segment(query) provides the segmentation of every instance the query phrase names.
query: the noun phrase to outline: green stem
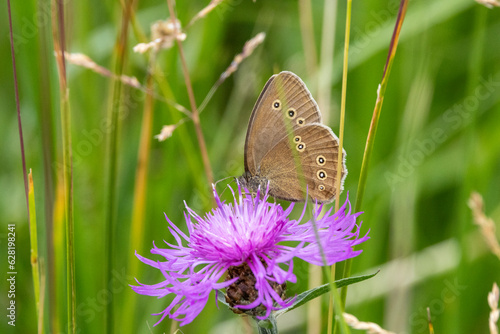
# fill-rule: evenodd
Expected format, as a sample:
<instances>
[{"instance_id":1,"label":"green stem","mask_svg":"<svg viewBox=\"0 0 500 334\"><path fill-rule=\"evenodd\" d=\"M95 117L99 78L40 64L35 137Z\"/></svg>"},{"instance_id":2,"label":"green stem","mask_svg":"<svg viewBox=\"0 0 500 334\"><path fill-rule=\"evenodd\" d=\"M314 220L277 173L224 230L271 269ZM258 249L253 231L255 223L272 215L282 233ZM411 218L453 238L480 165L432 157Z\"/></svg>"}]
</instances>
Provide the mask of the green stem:
<instances>
[{"instance_id":1,"label":"green stem","mask_svg":"<svg viewBox=\"0 0 500 334\"><path fill-rule=\"evenodd\" d=\"M360 174L354 211L359 212L360 211L364 194L368 172L369 164L374 145L376 133L386 89L390 73L395 56L399 39L401 29L407 9L408 0L401 0L396 25L394 30L384 71L381 83L378 88L377 93L377 97L367 138ZM343 277L348 277L350 274L352 263L352 259L348 259L345 263ZM341 292L342 304L344 309L347 293L347 287L344 287Z\"/></svg>"},{"instance_id":2,"label":"green stem","mask_svg":"<svg viewBox=\"0 0 500 334\"><path fill-rule=\"evenodd\" d=\"M254 318L254 319L257 323L259 334L276 334L278 333L278 329L276 319L272 313L267 320L261 321L259 320Z\"/></svg>"}]
</instances>

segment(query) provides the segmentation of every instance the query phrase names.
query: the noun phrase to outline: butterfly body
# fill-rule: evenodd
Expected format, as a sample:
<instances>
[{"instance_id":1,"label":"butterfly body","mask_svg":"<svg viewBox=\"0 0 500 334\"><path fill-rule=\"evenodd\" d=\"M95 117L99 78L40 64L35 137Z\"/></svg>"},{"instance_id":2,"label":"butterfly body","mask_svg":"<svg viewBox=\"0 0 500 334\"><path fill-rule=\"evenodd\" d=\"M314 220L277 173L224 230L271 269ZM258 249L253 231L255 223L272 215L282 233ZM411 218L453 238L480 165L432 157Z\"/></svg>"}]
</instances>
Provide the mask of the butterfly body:
<instances>
[{"instance_id":1,"label":"butterfly body","mask_svg":"<svg viewBox=\"0 0 500 334\"><path fill-rule=\"evenodd\" d=\"M335 185L337 173L338 150L339 146L337 138L330 128L321 123L321 115L318 107L307 88L300 78L291 72L281 72L268 80L254 107L249 123L245 145L245 173L238 178L239 182L251 192L256 192L259 187L264 191L269 184L269 192L271 196L291 201L304 201L307 195L320 202L331 202L335 197ZM345 165L345 151L342 151L342 167L341 188L347 172Z\"/></svg>"}]
</instances>

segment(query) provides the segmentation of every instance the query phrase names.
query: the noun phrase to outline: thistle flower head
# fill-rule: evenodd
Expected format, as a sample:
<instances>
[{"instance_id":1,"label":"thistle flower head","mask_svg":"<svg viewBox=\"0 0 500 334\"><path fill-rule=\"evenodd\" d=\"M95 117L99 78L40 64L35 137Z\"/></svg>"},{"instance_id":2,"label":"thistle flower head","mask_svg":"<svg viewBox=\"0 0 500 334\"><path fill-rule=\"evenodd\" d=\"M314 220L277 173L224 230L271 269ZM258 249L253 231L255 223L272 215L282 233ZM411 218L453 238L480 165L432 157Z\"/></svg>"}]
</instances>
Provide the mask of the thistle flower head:
<instances>
[{"instance_id":1,"label":"thistle flower head","mask_svg":"<svg viewBox=\"0 0 500 334\"><path fill-rule=\"evenodd\" d=\"M293 271L293 259L298 258L316 265L329 265L358 255L362 250L353 251L353 246L367 240L368 236L359 237L359 226L355 221L361 213L351 213L348 198L338 212L333 213L331 208L321 215L322 205L315 205L313 213L313 219L301 224L305 209L298 220L288 219L294 204L285 209L279 204L267 202L268 192L254 196L246 193L238 186L238 194L233 193L234 201L230 203L222 202L214 188L214 195L217 207L202 217L186 206L185 218L189 234L184 233L166 217L170 232L176 241L174 245L166 242L167 248L158 248L155 244L151 252L165 257L163 261L156 261L137 255L141 261L161 271L165 279L161 282L153 285L141 284L131 287L137 293L151 296L162 297L172 294L174 298L168 307L156 315L162 315L157 324L167 316L178 321L183 325L191 322L202 311L212 290L226 288L226 299L234 310L252 315L259 319L266 319L272 311L289 306L294 300L284 298L285 282L295 283L297 279ZM223 276L227 273L225 282Z\"/></svg>"}]
</instances>

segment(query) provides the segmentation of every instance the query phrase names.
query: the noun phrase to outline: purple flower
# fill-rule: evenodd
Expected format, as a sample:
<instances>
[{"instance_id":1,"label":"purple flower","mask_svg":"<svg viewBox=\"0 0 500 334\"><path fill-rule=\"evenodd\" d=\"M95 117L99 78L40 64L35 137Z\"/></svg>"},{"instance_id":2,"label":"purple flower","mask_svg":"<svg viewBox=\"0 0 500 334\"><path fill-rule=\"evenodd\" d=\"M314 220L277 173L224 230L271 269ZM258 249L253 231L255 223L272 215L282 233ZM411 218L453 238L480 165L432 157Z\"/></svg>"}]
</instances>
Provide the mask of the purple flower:
<instances>
[{"instance_id":1,"label":"purple flower","mask_svg":"<svg viewBox=\"0 0 500 334\"><path fill-rule=\"evenodd\" d=\"M163 315L157 324L167 316L178 321L183 325L190 323L202 311L212 290L227 288L226 298L235 311L259 311L251 313L259 319L266 319L272 311L289 306L294 300L284 299L284 290L286 281L296 283L296 277L293 271L293 261L295 257L316 265L324 265L318 242L320 242L327 265L357 256L362 250L354 251L352 247L369 239L367 235L360 237L356 219L361 213L352 214L348 198L338 212L332 214L332 207L321 216L322 205L314 205L313 220L300 224L306 209L298 220L291 220L287 217L292 213L293 203L285 211L280 204L266 202L269 196L267 190L262 198L259 193L255 196L243 193L238 185L238 197L233 193L234 203L222 203L214 187L214 196L218 206L202 218L186 205L185 220L189 231L188 236L166 217L171 232L177 244L166 243L169 248L159 248L153 243L152 254L158 254L164 257L166 261L154 261L136 254L141 261L161 271L165 278L162 282L152 285L141 284L130 287L139 294L161 297L173 294L175 298L166 309L156 315ZM242 285L251 288L247 298L228 300L237 295L241 297L242 292L238 290ZM225 282L221 279L228 272Z\"/></svg>"}]
</instances>

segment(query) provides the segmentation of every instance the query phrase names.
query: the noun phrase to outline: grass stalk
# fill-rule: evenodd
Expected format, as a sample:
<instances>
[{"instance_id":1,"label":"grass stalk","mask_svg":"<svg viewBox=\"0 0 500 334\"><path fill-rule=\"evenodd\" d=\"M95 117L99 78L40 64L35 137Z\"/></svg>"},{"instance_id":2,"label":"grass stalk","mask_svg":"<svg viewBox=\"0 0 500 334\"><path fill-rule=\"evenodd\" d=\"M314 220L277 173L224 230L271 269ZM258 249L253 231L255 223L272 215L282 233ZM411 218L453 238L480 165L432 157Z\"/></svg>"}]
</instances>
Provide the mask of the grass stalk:
<instances>
[{"instance_id":1,"label":"grass stalk","mask_svg":"<svg viewBox=\"0 0 500 334\"><path fill-rule=\"evenodd\" d=\"M52 28L54 48L58 70L60 99L61 126L63 155L63 173L64 195L64 217L66 239L65 240L66 268L67 306L67 329L68 333L76 333L76 295L75 272L74 245L73 193L73 169L71 135L71 117L69 99L69 90L67 84L66 68L64 54L66 48L65 41L64 6L64 2L52 1Z\"/></svg>"},{"instance_id":2,"label":"grass stalk","mask_svg":"<svg viewBox=\"0 0 500 334\"><path fill-rule=\"evenodd\" d=\"M390 73L397 49L400 33L405 16L408 4L408 0L401 0L398 14L389 49L388 55L384 69L382 80L377 90L377 97L368 134L362 163L360 177L358 182L358 186L354 211L359 212L361 208L365 189L369 165L374 145L376 133L386 89ZM350 274L352 263L352 259L348 259L345 263L343 277L348 277ZM347 294L347 287L343 287L341 293L342 305L342 309L344 308Z\"/></svg>"},{"instance_id":3,"label":"grass stalk","mask_svg":"<svg viewBox=\"0 0 500 334\"><path fill-rule=\"evenodd\" d=\"M45 312L45 298L46 276L46 272L45 270L43 258L40 258L39 261L38 265L40 276L40 285L41 287L38 302L39 307L38 308L38 334L43 334L44 332L44 325L43 321Z\"/></svg>"},{"instance_id":4,"label":"grass stalk","mask_svg":"<svg viewBox=\"0 0 500 334\"><path fill-rule=\"evenodd\" d=\"M121 26L119 34L114 50L114 78L111 96L111 105L108 109L107 117L110 128L107 139L106 146L106 185L105 208L106 206L104 239L105 249L104 274L104 283L105 289L111 291L111 272L113 268L114 246L114 230L117 207L117 200L116 196L117 180L118 144L119 130L119 119L121 103L122 89L122 81L117 79L122 75L125 63L125 59L127 47L128 28L132 13L134 0L127 0L123 5ZM104 311L105 333L114 333L114 299L107 303Z\"/></svg>"},{"instance_id":5,"label":"grass stalk","mask_svg":"<svg viewBox=\"0 0 500 334\"><path fill-rule=\"evenodd\" d=\"M369 163L373 149L379 119L390 73L396 52L400 33L406 12L408 3L408 0L401 0L401 2L395 27L390 46L388 55L381 82L379 85L377 92L377 97L367 139L364 153L357 194L356 198L355 211L359 211L361 207L366 185L366 180L368 172Z\"/></svg>"},{"instance_id":6,"label":"grass stalk","mask_svg":"<svg viewBox=\"0 0 500 334\"><path fill-rule=\"evenodd\" d=\"M18 127L18 131L20 143L20 150L22 162L23 175L25 190L25 196L27 209L28 219L29 223L30 212L29 201L29 191L28 180L25 155L24 140L22 128L19 93L17 73L15 51L14 47L13 30L11 10L10 0L7 1L8 10L9 26L10 47L11 54L13 73L14 86L16 107L17 115Z\"/></svg>"},{"instance_id":7,"label":"grass stalk","mask_svg":"<svg viewBox=\"0 0 500 334\"><path fill-rule=\"evenodd\" d=\"M39 264L38 249L37 226L36 220L35 199L33 178L31 168L28 175L29 181L29 221L31 254L30 258L31 262L34 288L34 292L36 309L39 323L38 322L39 333L43 331L43 317L39 317L44 312L40 309L43 308L43 304L40 303L40 277Z\"/></svg>"},{"instance_id":8,"label":"grass stalk","mask_svg":"<svg viewBox=\"0 0 500 334\"><path fill-rule=\"evenodd\" d=\"M67 299L68 333L76 333L76 317L75 313L76 307L76 294L75 271L74 242L74 228L73 205L73 177L72 154L71 145L70 122L70 110L68 90L64 97L61 98L61 105L63 136L63 157L64 165L65 213L65 223L66 263Z\"/></svg>"},{"instance_id":9,"label":"grass stalk","mask_svg":"<svg viewBox=\"0 0 500 334\"><path fill-rule=\"evenodd\" d=\"M209 184L213 184L213 173L211 168L206 145L201 126L198 109L197 107L191 82L182 44L183 43L176 38L176 42L178 47L184 77L186 86L191 108L192 115L191 116L194 124L198 142L199 144L206 177ZM167 0L168 7L170 16L175 23L176 21L176 16L175 11L172 0Z\"/></svg>"},{"instance_id":10,"label":"grass stalk","mask_svg":"<svg viewBox=\"0 0 500 334\"><path fill-rule=\"evenodd\" d=\"M13 34L13 27L10 0L7 0L9 27L10 48L11 54L13 73L16 109L18 125L18 131L20 143L20 149L22 164L24 185L27 210L28 223L30 232L30 239L31 253L30 260L32 268L32 273L36 306L36 310L38 317L38 332L43 334L43 315L43 304L40 304L40 287L38 259L38 253L36 215L35 204L33 180L31 170L30 171L29 176L27 172L25 152L20 105L18 80Z\"/></svg>"},{"instance_id":11,"label":"grass stalk","mask_svg":"<svg viewBox=\"0 0 500 334\"><path fill-rule=\"evenodd\" d=\"M342 171L343 153L343 143L345 119L346 100L347 86L348 64L350 33L351 20L352 0L347 0L346 7L346 19L344 44L343 70L341 100L340 120L339 131L339 145L337 166L336 185L335 213L339 210ZM333 294L330 294L328 318L328 329L327 333L331 333L335 330L333 326L333 317L334 311L333 309L334 305ZM341 315L339 319L343 319L342 315L344 310L343 304L339 304L340 308L335 311ZM335 279L335 273L336 267L335 264L331 266L331 276L334 281Z\"/></svg>"},{"instance_id":12,"label":"grass stalk","mask_svg":"<svg viewBox=\"0 0 500 334\"><path fill-rule=\"evenodd\" d=\"M307 310L307 334L320 334L322 329L322 307L323 301L320 297L315 299L311 300L306 304ZM323 284L322 267L310 264L308 266L308 290L312 289Z\"/></svg>"}]
</instances>

